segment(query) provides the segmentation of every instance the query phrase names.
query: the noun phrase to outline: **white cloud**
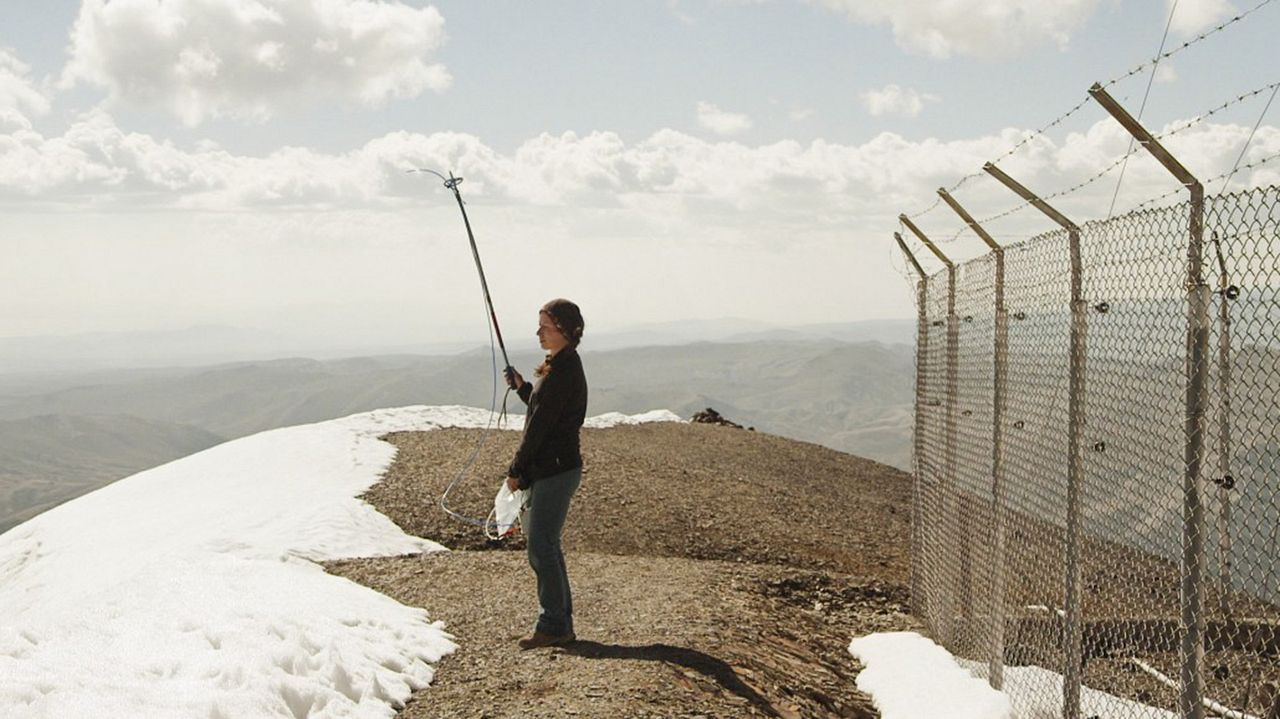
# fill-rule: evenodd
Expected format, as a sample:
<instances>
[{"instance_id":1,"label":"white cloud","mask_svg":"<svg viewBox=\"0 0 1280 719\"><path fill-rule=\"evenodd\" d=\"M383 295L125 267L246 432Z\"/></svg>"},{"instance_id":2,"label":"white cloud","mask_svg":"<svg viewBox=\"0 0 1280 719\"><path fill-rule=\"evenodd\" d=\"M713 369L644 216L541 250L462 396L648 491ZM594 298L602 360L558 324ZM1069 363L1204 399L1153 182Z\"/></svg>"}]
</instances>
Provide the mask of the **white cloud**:
<instances>
[{"instance_id":1,"label":"white cloud","mask_svg":"<svg viewBox=\"0 0 1280 719\"><path fill-rule=\"evenodd\" d=\"M1174 83L1178 77L1175 67L1167 62L1163 62L1157 66L1154 81L1164 84Z\"/></svg>"},{"instance_id":2,"label":"white cloud","mask_svg":"<svg viewBox=\"0 0 1280 719\"><path fill-rule=\"evenodd\" d=\"M941 100L938 96L926 93L922 93L910 88L903 88L895 84L889 84L880 89L863 92L860 96L869 113L874 116L889 114L910 117L918 116L926 103L933 103Z\"/></svg>"},{"instance_id":3,"label":"white cloud","mask_svg":"<svg viewBox=\"0 0 1280 719\"><path fill-rule=\"evenodd\" d=\"M28 76L31 69L15 56L0 47L0 131L9 130L27 130L31 128L30 118L48 113L50 105L48 98L36 88Z\"/></svg>"},{"instance_id":4,"label":"white cloud","mask_svg":"<svg viewBox=\"0 0 1280 719\"><path fill-rule=\"evenodd\" d=\"M444 66L429 60L444 40L444 19L433 7L414 8L401 3L366 0L101 0L85 0L71 33L70 60L61 77L64 86L86 83L107 89L113 99L164 107L192 127L214 116L261 121L271 116L282 103L338 99L376 108L391 99L413 97L429 89L440 93L452 82Z\"/></svg>"},{"instance_id":5,"label":"white cloud","mask_svg":"<svg viewBox=\"0 0 1280 719\"><path fill-rule=\"evenodd\" d=\"M887 23L892 27L897 43L905 49L938 58L962 55L985 57L1006 57L1049 43L1065 48L1072 33L1081 27L1099 4L1099 0L919 0L911 2L884 2L880 0L808 0L846 15L858 22L873 24Z\"/></svg>"},{"instance_id":6,"label":"white cloud","mask_svg":"<svg viewBox=\"0 0 1280 719\"><path fill-rule=\"evenodd\" d=\"M721 135L728 135L735 134L750 128L752 124L750 118L743 114L729 112L722 110L712 103L699 101L696 108L698 124L704 128Z\"/></svg>"},{"instance_id":7,"label":"white cloud","mask_svg":"<svg viewBox=\"0 0 1280 719\"><path fill-rule=\"evenodd\" d=\"M680 6L680 0L667 0L667 9L678 21L685 25L691 26L697 24L697 19L691 14L683 10Z\"/></svg>"},{"instance_id":8,"label":"white cloud","mask_svg":"<svg viewBox=\"0 0 1280 719\"><path fill-rule=\"evenodd\" d=\"M587 266L600 270L557 277L557 290L619 323L696 311L702 316L750 315L782 322L801 314L832 311L845 303L870 316L902 316L912 311L907 287L888 264L898 212L916 213L935 199L934 188L951 185L1023 138L1027 130L1013 128L960 141L913 140L888 132L856 144L784 141L758 146L664 130L632 143L613 133L539 135L506 153L469 134L391 132L342 153L289 148L258 156L236 155L208 141L185 147L121 129L104 111L94 111L57 136L0 129L0 216L22 262L0 267L1 323L45 333L54 321L79 330L94 329L106 305L122 327L143 317L183 325L198 321L334 330L346 337L371 331L366 314L400 326L399 334L471 316L474 279L454 200L433 176L404 172L422 166L460 174L477 235L497 260L488 269L506 308L538 307L547 288L527 281L527 263L515 259L535 255L548 267ZM1042 196L1062 190L1096 173L1126 151L1129 135L1106 117L1087 130L1058 139L1038 136L1000 166ZM1229 169L1251 127L1204 124L1168 139L1171 150L1205 180ZM1177 187L1177 182L1142 153L1131 159L1117 211ZM1016 196L982 175L953 193L980 220L1020 203ZM1050 202L1078 222L1106 216L1115 173L1077 193ZM1003 243L1055 228L1031 210L985 226ZM943 243L962 227L944 206L917 221L922 229ZM1280 153L1280 127L1260 128L1245 162ZM1274 163L1236 175L1233 187L1276 180ZM958 260L986 250L970 232L945 250ZM431 311L405 315L400 309L425 303ZM760 286L786 287L785 297L759 291Z\"/></svg>"},{"instance_id":9,"label":"white cloud","mask_svg":"<svg viewBox=\"0 0 1280 719\"><path fill-rule=\"evenodd\" d=\"M808 119L814 116L815 109L808 107L792 110L789 114L790 119L795 122L800 122Z\"/></svg>"},{"instance_id":10,"label":"white cloud","mask_svg":"<svg viewBox=\"0 0 1280 719\"><path fill-rule=\"evenodd\" d=\"M1172 8L1175 0L1166 0L1166 6L1174 9L1170 29L1173 33L1183 35L1192 35L1203 31L1234 14L1236 9L1229 0L1177 0L1176 8Z\"/></svg>"},{"instance_id":11,"label":"white cloud","mask_svg":"<svg viewBox=\"0 0 1280 719\"><path fill-rule=\"evenodd\" d=\"M45 137L26 129L0 134L0 204L11 208L43 204L121 209L178 208L271 212L274 208L379 211L420 205L434 178L404 171L422 167L461 174L468 199L493 206L557 209L564 223L586 223L593 234L606 235L611 227L666 227L694 216L757 235L761 226L822 227L893 225L897 212L913 212L933 201L935 187L948 186L1021 140L1026 130L1012 129L963 141L912 140L886 132L858 145L787 141L757 146L703 139L669 129L632 144L611 132L545 134L529 139L511 153L500 153L471 134L390 132L342 154L287 147L264 156L237 156L209 142L185 149L147 135L122 131L104 111L94 111L80 118L61 136ZM1128 135L1106 118L1057 142L1041 135L1000 166L1042 195L1068 188L1107 167L1128 149ZM1205 124L1171 137L1167 144L1199 177L1208 178L1228 170L1249 132L1248 126ZM1169 175L1140 152L1129 162L1119 209L1169 190ZM1115 173L1056 203L1080 222L1107 214ZM977 217L1017 204L1009 193L985 178L967 184L956 194ZM1262 126L1251 145L1247 162L1280 152L1280 127ZM1253 184L1267 168L1242 172L1233 179L1234 186ZM929 221L946 220L945 211Z\"/></svg>"}]
</instances>

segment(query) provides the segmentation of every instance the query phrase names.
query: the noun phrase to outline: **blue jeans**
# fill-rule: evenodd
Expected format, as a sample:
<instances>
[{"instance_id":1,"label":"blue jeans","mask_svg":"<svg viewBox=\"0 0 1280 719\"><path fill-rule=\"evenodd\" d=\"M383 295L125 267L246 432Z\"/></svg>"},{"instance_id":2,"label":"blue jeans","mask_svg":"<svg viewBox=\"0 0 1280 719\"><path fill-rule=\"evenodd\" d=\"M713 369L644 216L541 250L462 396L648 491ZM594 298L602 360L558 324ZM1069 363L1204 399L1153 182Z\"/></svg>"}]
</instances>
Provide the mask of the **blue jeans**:
<instances>
[{"instance_id":1,"label":"blue jeans","mask_svg":"<svg viewBox=\"0 0 1280 719\"><path fill-rule=\"evenodd\" d=\"M573 632L572 602L570 586L561 545L561 534L573 495L581 483L582 472L579 468L534 481L530 487L527 512L522 521L527 540L528 560L537 577L537 589L540 611L535 630L547 634L562 636Z\"/></svg>"}]
</instances>

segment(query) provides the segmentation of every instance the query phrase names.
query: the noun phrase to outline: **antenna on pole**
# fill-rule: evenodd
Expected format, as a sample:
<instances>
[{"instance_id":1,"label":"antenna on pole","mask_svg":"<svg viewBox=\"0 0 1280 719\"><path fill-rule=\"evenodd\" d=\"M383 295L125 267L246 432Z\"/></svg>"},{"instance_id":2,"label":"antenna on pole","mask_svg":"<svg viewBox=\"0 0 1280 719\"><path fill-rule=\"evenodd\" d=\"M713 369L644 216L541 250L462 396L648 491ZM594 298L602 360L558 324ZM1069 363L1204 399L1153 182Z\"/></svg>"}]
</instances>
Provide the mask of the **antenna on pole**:
<instances>
[{"instance_id":1,"label":"antenna on pole","mask_svg":"<svg viewBox=\"0 0 1280 719\"><path fill-rule=\"evenodd\" d=\"M406 171L410 173L417 172L426 172L438 176L443 182L444 186L453 192L464 221L473 256L479 276L486 304L503 358L504 364L504 374L509 374L513 369L508 357L504 342L491 297L477 245L458 186L464 178L454 176L451 171L448 177L436 171L424 168L417 168Z\"/></svg>"}]
</instances>

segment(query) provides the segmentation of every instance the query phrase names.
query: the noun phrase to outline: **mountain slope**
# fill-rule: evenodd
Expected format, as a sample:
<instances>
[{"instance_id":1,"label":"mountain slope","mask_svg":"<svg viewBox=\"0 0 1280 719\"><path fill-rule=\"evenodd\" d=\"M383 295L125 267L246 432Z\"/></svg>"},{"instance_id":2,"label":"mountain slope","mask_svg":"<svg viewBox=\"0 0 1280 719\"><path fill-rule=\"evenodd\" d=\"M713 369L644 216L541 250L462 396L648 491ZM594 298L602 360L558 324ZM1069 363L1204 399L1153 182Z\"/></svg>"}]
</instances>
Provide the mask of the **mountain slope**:
<instances>
[{"instance_id":1,"label":"mountain slope","mask_svg":"<svg viewBox=\"0 0 1280 719\"><path fill-rule=\"evenodd\" d=\"M152 421L125 415L65 415L59 414L0 421L0 532L65 501L125 476L202 450L222 442L223 438L198 427Z\"/></svg>"},{"instance_id":2,"label":"mountain slope","mask_svg":"<svg viewBox=\"0 0 1280 719\"><path fill-rule=\"evenodd\" d=\"M132 418L119 425L90 419L75 433L33 432L11 426L6 468L21 468L22 487L13 478L0 482L0 518L21 512L23 516L114 479L215 443L273 428L321 421L385 406L487 404L493 390L492 356L486 348L448 357L392 356L323 361L295 359L239 363L202 368L97 372L72 377L28 377L28 383L0 383L0 420L26 420L39 416L127 415ZM797 342L702 343L608 351L583 350L591 390L589 413L634 413L665 406L684 417L711 406L733 420L766 432L814 442L904 468L909 465L912 406L913 350L905 345L853 344L825 340ZM538 355L515 352L511 361L531 376ZM512 413L524 412L519 400L508 399Z\"/></svg>"}]
</instances>

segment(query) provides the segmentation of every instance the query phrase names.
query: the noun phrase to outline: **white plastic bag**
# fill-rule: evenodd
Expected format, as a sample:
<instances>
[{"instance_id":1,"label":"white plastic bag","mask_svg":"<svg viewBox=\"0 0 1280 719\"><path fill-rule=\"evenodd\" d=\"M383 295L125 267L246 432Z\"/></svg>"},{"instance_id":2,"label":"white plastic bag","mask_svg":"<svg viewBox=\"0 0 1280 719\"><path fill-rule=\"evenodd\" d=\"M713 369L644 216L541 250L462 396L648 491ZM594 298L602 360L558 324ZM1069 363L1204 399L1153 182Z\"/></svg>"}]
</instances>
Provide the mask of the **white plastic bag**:
<instances>
[{"instance_id":1,"label":"white plastic bag","mask_svg":"<svg viewBox=\"0 0 1280 719\"><path fill-rule=\"evenodd\" d=\"M510 535L517 531L517 526L524 503L525 490L510 491L504 479L494 501L494 525L496 536L502 538Z\"/></svg>"}]
</instances>

